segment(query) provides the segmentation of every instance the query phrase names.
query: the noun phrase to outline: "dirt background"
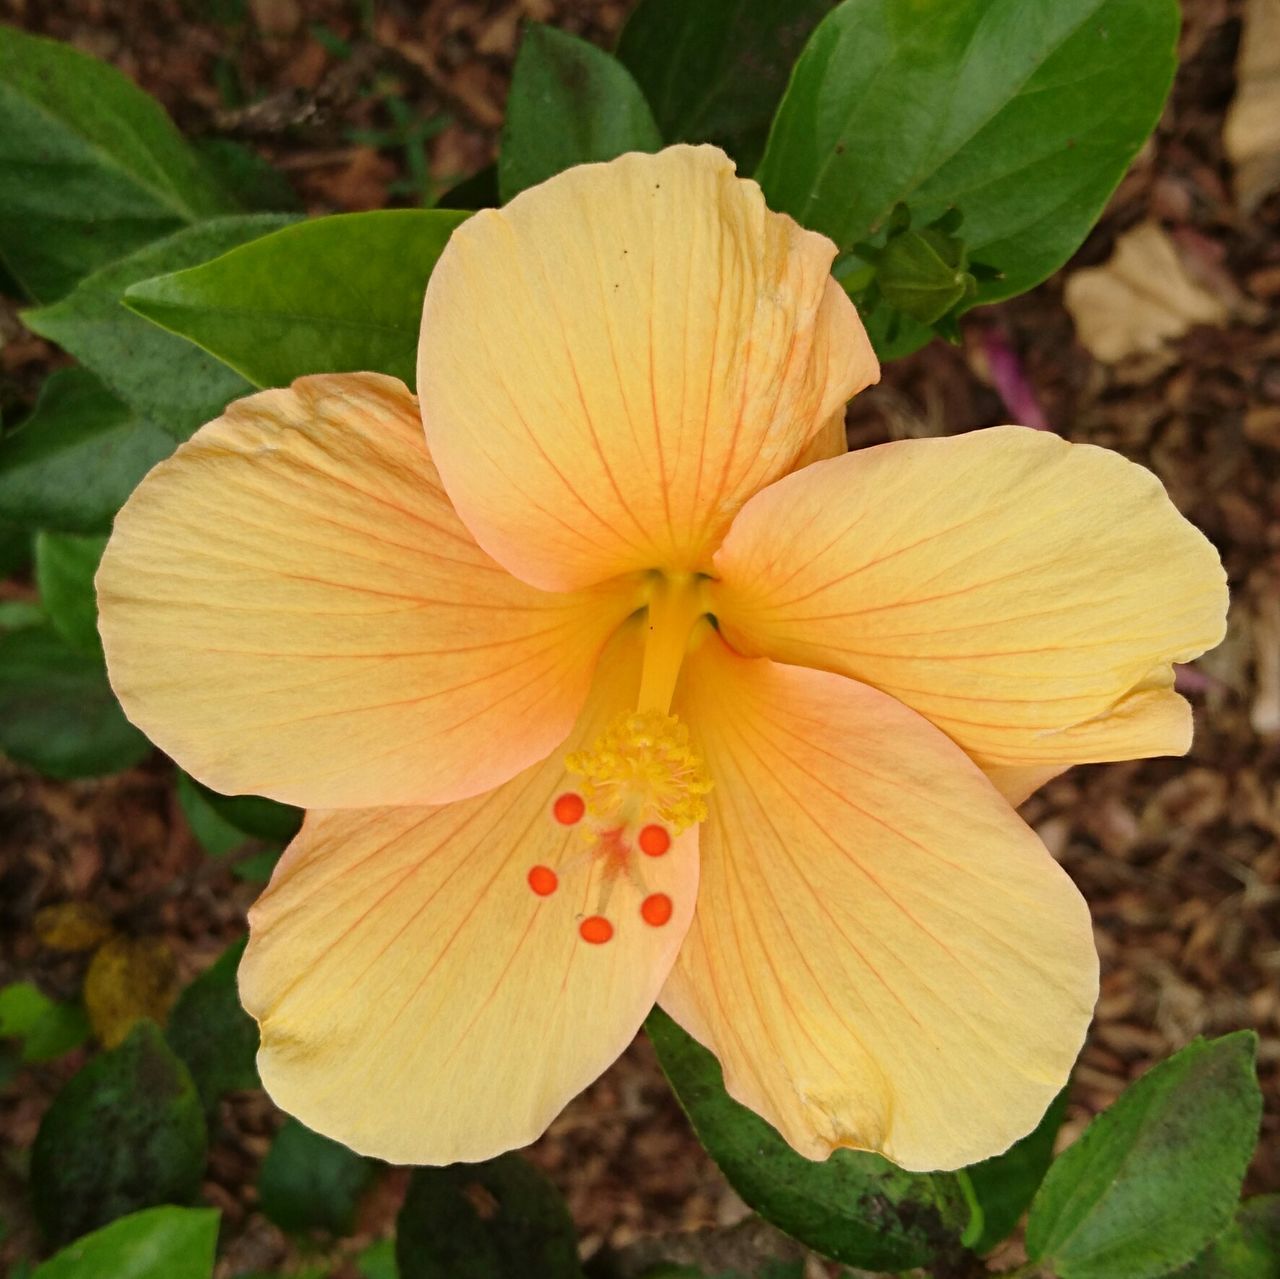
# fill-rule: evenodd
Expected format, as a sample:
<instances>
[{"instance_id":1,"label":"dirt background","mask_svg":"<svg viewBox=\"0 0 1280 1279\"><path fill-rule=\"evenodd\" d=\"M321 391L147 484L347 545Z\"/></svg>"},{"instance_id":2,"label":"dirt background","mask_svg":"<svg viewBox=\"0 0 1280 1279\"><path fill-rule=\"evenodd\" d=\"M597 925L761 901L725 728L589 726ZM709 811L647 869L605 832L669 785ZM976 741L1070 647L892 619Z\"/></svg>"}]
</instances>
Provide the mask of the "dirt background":
<instances>
[{"instance_id":1,"label":"dirt background","mask_svg":"<svg viewBox=\"0 0 1280 1279\"><path fill-rule=\"evenodd\" d=\"M1023 811L1090 899L1103 966L1102 1002L1074 1081L1066 1141L1133 1078L1196 1035L1256 1027L1267 1112L1247 1190L1280 1191L1280 342L1274 311L1280 292L1280 198L1234 189L1222 123L1235 96L1244 0L1185 0L1181 71L1162 123L1074 262L1030 295L968 317L962 346L935 345L886 369L883 385L858 398L849 415L852 444L958 431L1040 413L1062 435L1112 447L1156 470L1179 507L1221 548L1234 592L1228 641L1181 677L1196 707L1198 733L1190 758L1077 769L1046 787ZM115 64L160 99L187 134L246 140L280 167L313 214L427 200L492 160L521 21L535 18L609 46L629 8L620 0L441 0L420 5L292 0L0 0L0 19L71 43ZM0 983L26 978L63 997L78 990L85 960L43 949L30 927L38 907L73 899L101 903L119 930L166 939L185 979L200 971L243 929L243 914L256 891L199 851L174 799L170 768L159 759L116 779L59 785L0 760ZM738 1220L744 1210L691 1135L643 1041L569 1108L529 1153L565 1190L587 1251L654 1233ZM1064 281L1079 269L1104 264L1125 231L1151 222L1165 231L1193 285L1216 303L1208 318L1162 350L1105 363L1083 348L1064 302ZM259 1093L224 1102L205 1191L228 1222L221 1275L296 1262L293 1246L254 1210L256 1169L280 1118ZM0 1195L15 1204L22 1161L48 1100L80 1060L25 1070L0 1093ZM0 394L7 406L29 404L43 376L63 358L20 326L13 304L0 302ZM357 1244L388 1230L404 1177L391 1172L365 1200ZM30 584L17 580L3 594L21 599Z\"/></svg>"}]
</instances>

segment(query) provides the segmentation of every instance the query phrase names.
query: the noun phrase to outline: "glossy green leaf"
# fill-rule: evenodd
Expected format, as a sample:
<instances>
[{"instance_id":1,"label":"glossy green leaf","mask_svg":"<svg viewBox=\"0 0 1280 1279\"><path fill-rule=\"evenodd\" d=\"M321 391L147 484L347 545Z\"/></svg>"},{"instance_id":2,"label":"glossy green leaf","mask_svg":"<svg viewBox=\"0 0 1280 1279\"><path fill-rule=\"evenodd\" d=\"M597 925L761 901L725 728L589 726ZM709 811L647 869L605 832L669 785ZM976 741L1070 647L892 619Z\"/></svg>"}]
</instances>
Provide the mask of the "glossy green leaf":
<instances>
[{"instance_id":1,"label":"glossy green leaf","mask_svg":"<svg viewBox=\"0 0 1280 1279\"><path fill-rule=\"evenodd\" d=\"M23 526L76 534L108 533L114 515L145 473L173 449L173 438L139 417L85 368L73 367L55 371L45 383L33 412L19 428L0 439L0 517Z\"/></svg>"},{"instance_id":2,"label":"glossy green leaf","mask_svg":"<svg viewBox=\"0 0 1280 1279\"><path fill-rule=\"evenodd\" d=\"M1175 1279L1276 1279L1280 1274L1280 1193L1246 1199L1239 1207L1231 1223L1199 1257L1169 1277Z\"/></svg>"},{"instance_id":3,"label":"glossy green leaf","mask_svg":"<svg viewBox=\"0 0 1280 1279\"><path fill-rule=\"evenodd\" d=\"M74 650L52 626L42 625L0 634L0 751L52 777L65 779L100 775L125 769L140 761L151 750L148 741L125 718L109 686L102 658Z\"/></svg>"},{"instance_id":4,"label":"glossy green leaf","mask_svg":"<svg viewBox=\"0 0 1280 1279\"><path fill-rule=\"evenodd\" d=\"M498 163L498 186L504 204L522 191L578 164L610 160L629 151L659 151L663 141L645 97L628 70L616 58L587 42L549 26L529 24L515 63Z\"/></svg>"},{"instance_id":5,"label":"glossy green leaf","mask_svg":"<svg viewBox=\"0 0 1280 1279\"><path fill-rule=\"evenodd\" d=\"M244 379L196 347L159 328L121 304L127 290L140 281L202 263L288 224L287 215L259 214L218 219L182 230L90 275L59 303L24 313L27 326L71 352L134 411L176 439L185 439L198 427L221 413L227 402L252 390Z\"/></svg>"},{"instance_id":6,"label":"glossy green leaf","mask_svg":"<svg viewBox=\"0 0 1280 1279\"><path fill-rule=\"evenodd\" d=\"M815 25L834 6L833 0L652 0L641 0L627 21L617 47L617 55L635 77L648 100L663 137L669 142L711 142L721 146L737 161L741 172L749 175L760 159L771 119L785 89L794 62Z\"/></svg>"},{"instance_id":7,"label":"glossy green leaf","mask_svg":"<svg viewBox=\"0 0 1280 1279\"><path fill-rule=\"evenodd\" d=\"M163 1203L187 1203L198 1190L205 1163L206 1128L200 1101L185 1065L174 1054L153 1022L140 1021L120 1047L96 1057L64 1086L44 1116L32 1151L31 1188L36 1217L49 1240L60 1244L133 1211Z\"/></svg>"},{"instance_id":8,"label":"glossy green leaf","mask_svg":"<svg viewBox=\"0 0 1280 1279\"><path fill-rule=\"evenodd\" d=\"M452 230L469 215L461 211L406 209L330 216L296 224L237 249L205 265L136 285L127 292L127 305L159 325L192 341L258 386L286 386L295 378L309 373L365 370L391 374L412 385L425 284Z\"/></svg>"},{"instance_id":9,"label":"glossy green leaf","mask_svg":"<svg viewBox=\"0 0 1280 1279\"><path fill-rule=\"evenodd\" d=\"M121 1218L73 1242L42 1264L31 1279L212 1279L220 1214L215 1209L171 1207L149 1208Z\"/></svg>"},{"instance_id":10,"label":"glossy green leaf","mask_svg":"<svg viewBox=\"0 0 1280 1279\"><path fill-rule=\"evenodd\" d=\"M416 1169L397 1224L396 1255L401 1279L529 1279L582 1279L574 1228L563 1199L547 1179L518 1155L508 1154L483 1163Z\"/></svg>"},{"instance_id":11,"label":"glossy green leaf","mask_svg":"<svg viewBox=\"0 0 1280 1279\"><path fill-rule=\"evenodd\" d=\"M645 1023L663 1069L701 1141L739 1195L764 1218L809 1247L835 1259L870 1270L904 1270L956 1255L971 1216L964 1190L953 1175L907 1173L874 1154L839 1149L824 1162L813 1162L797 1154L769 1124L726 1094L717 1060L658 1009Z\"/></svg>"},{"instance_id":12,"label":"glossy green leaf","mask_svg":"<svg viewBox=\"0 0 1280 1279\"><path fill-rule=\"evenodd\" d=\"M1053 1159L1055 1139L1066 1112L1068 1097L1065 1089L1053 1100L1039 1126L1004 1153L965 1169L982 1212L982 1231L970 1246L979 1254L987 1253L1012 1232L1028 1207Z\"/></svg>"},{"instance_id":13,"label":"glossy green leaf","mask_svg":"<svg viewBox=\"0 0 1280 1279\"><path fill-rule=\"evenodd\" d=\"M158 104L118 71L67 45L0 25L0 256L29 294L39 301L53 301L88 273L184 225L235 210L235 202L222 191Z\"/></svg>"},{"instance_id":14,"label":"glossy green leaf","mask_svg":"<svg viewBox=\"0 0 1280 1279\"><path fill-rule=\"evenodd\" d=\"M1198 1040L1153 1069L1126 1090L1050 1168L1032 1204L1027 1230L1027 1250L1033 1260L1044 1260L1061 1279L1153 1279L1193 1259L1230 1221L1258 1131L1262 1100L1254 1070L1257 1036L1244 1030L1209 1042Z\"/></svg>"},{"instance_id":15,"label":"glossy green leaf","mask_svg":"<svg viewBox=\"0 0 1280 1279\"><path fill-rule=\"evenodd\" d=\"M237 969L247 941L242 939L231 946L181 992L169 1016L165 1034L172 1049L186 1064L206 1110L211 1110L225 1092L259 1087L255 1059L259 1041L257 1025L240 1004L236 979Z\"/></svg>"},{"instance_id":16,"label":"glossy green leaf","mask_svg":"<svg viewBox=\"0 0 1280 1279\"><path fill-rule=\"evenodd\" d=\"M21 1041L21 1060L28 1063L51 1060L62 1055L83 1043L89 1035L89 1026L83 1009L78 1003L52 1001L31 983L19 982L0 987L0 1039L16 1039Z\"/></svg>"},{"instance_id":17,"label":"glossy green leaf","mask_svg":"<svg viewBox=\"0 0 1280 1279\"><path fill-rule=\"evenodd\" d=\"M223 817L205 797L199 785L187 774L178 771L176 782L177 795L181 809L198 842L205 851L215 857L223 857L246 844L250 837Z\"/></svg>"},{"instance_id":18,"label":"glossy green leaf","mask_svg":"<svg viewBox=\"0 0 1280 1279\"><path fill-rule=\"evenodd\" d=\"M369 1159L289 1118L277 1134L264 1161L258 1183L262 1213L284 1229L295 1232L322 1230L335 1234L349 1233L353 1225L358 1200L372 1178L375 1164Z\"/></svg>"},{"instance_id":19,"label":"glossy green leaf","mask_svg":"<svg viewBox=\"0 0 1280 1279\"><path fill-rule=\"evenodd\" d=\"M304 810L262 797L251 795L223 795L190 778L194 791L224 820L249 836L275 843L284 844L291 840L301 827Z\"/></svg>"},{"instance_id":20,"label":"glossy green leaf","mask_svg":"<svg viewBox=\"0 0 1280 1279\"><path fill-rule=\"evenodd\" d=\"M845 251L880 232L899 201L909 205L915 225L924 225L954 206L964 214L960 233L974 262L997 268L1003 276L980 285L979 302L1023 293L1063 264L1084 238L1159 117L1174 71L1179 12L1176 0L1070 0L1028 5L1024 0L845 0L813 32L781 103L758 174L770 206L829 236Z\"/></svg>"},{"instance_id":21,"label":"glossy green leaf","mask_svg":"<svg viewBox=\"0 0 1280 1279\"><path fill-rule=\"evenodd\" d=\"M43 606L52 625L72 648L89 655L102 653L97 627L97 610L94 577L106 545L107 537L41 532L36 536L35 551L36 582Z\"/></svg>"}]
</instances>

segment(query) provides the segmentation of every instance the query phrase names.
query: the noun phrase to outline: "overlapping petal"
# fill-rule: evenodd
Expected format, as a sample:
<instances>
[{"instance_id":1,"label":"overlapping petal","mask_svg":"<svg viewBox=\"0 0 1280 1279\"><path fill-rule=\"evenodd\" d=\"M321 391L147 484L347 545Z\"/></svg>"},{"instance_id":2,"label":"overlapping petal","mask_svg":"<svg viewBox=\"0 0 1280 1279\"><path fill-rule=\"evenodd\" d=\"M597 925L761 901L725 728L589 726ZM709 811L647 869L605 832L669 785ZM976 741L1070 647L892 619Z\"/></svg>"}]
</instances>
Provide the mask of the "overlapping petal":
<instances>
[{"instance_id":1,"label":"overlapping petal","mask_svg":"<svg viewBox=\"0 0 1280 1279\"><path fill-rule=\"evenodd\" d=\"M1032 1128L1068 1075L1088 1024L1098 985L1088 909L1070 880L969 758L926 720L888 696L840 675L739 657L713 636L692 655L678 698L680 713L696 726L715 784L701 838L702 880L695 919L660 1003L720 1058L730 1094L772 1122L800 1152L818 1159L843 1146L879 1151L909 1170L951 1168L992 1156Z\"/></svg>"},{"instance_id":2,"label":"overlapping petal","mask_svg":"<svg viewBox=\"0 0 1280 1279\"><path fill-rule=\"evenodd\" d=\"M554 821L554 800L572 786L558 754L487 795L438 808L312 813L250 916L251 938L240 972L240 995L261 1026L260 1073L274 1100L308 1125L359 1150L400 1164L480 1160L535 1139L568 1100L617 1058L649 1011L689 924L698 887L697 827L681 835L664 856L642 858L643 885L624 876L607 882L578 830ZM613 713L631 704L637 688L638 627L628 625L605 653L593 691L567 747L589 746ZM599 912L612 922L613 936L595 945L579 937L579 921ZM658 926L641 918L644 893L669 897L671 918ZM527 876L535 865L557 872L560 885L547 897L532 892Z\"/></svg>"},{"instance_id":3,"label":"overlapping petal","mask_svg":"<svg viewBox=\"0 0 1280 1279\"><path fill-rule=\"evenodd\" d=\"M731 161L716 148L676 146L655 155L628 154L610 163L576 167L520 195L502 210L483 210L455 231L428 284L419 353L418 386L429 445L452 499L481 546L516 575L547 589L577 589L635 569L701 570L734 513L753 492L789 470L811 439L851 395L878 377L878 366L854 307L828 273L836 246L766 208L757 184L735 178Z\"/></svg>"},{"instance_id":4,"label":"overlapping petal","mask_svg":"<svg viewBox=\"0 0 1280 1279\"><path fill-rule=\"evenodd\" d=\"M1156 477L1113 452L1014 426L949 438L897 442L816 464L762 492L743 508L716 557L715 606L726 636L740 650L837 671L878 687L916 709L961 744L1015 803L1046 778L1074 763L1184 753L1191 738L1190 708L1173 689L1172 663L1189 660L1219 642L1225 627L1226 581L1214 547L1176 511Z\"/></svg>"},{"instance_id":5,"label":"overlapping petal","mask_svg":"<svg viewBox=\"0 0 1280 1279\"><path fill-rule=\"evenodd\" d=\"M437 802L486 790L546 755L565 737L584 701L597 655L609 634L637 602L626 583L592 593L549 595L514 579L480 550L452 510L427 453L414 398L394 379L363 374L312 377L238 402L150 473L121 511L98 577L100 623L113 685L129 717L194 775L218 790L255 792L304 806L336 807Z\"/></svg>"}]
</instances>

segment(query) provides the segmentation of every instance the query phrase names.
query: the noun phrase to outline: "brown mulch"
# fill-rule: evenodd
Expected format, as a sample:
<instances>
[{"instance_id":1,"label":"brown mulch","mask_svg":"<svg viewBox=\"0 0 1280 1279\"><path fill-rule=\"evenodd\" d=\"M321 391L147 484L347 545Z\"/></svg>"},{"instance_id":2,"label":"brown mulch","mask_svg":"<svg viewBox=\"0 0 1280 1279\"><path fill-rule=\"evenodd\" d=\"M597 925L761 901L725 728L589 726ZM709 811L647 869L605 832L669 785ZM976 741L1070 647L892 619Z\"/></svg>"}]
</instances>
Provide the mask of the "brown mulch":
<instances>
[{"instance_id":1,"label":"brown mulch","mask_svg":"<svg viewBox=\"0 0 1280 1279\"><path fill-rule=\"evenodd\" d=\"M1280 196L1245 217L1233 205L1221 140L1222 116L1233 95L1239 0L1186 0L1182 68L1159 134L1128 176L1074 265L1104 262L1118 234L1146 218L1161 222L1217 289L1233 294L1235 321L1188 334L1170 355L1104 367L1076 344L1058 276L1024 298L970 316L961 348L937 344L886 369L884 384L858 399L849 417L853 444L990 425L1008 416L986 376L982 335L990 327L1019 354L1050 424L1069 438L1110 446L1156 470L1179 507L1220 547L1234 590L1229 639L1187 678L1199 729L1190 758L1076 769L1032 798L1024 812L1091 901L1103 964L1103 998L1075 1080L1068 1137L1142 1072L1196 1035L1256 1027L1267 1114L1248 1190L1280 1191L1280 330L1274 322L1280 287ZM491 160L521 19L532 17L607 44L626 14L623 0L442 0L421 5L382 3L365 26L357 4L304 0L0 0L0 19L63 39L115 63L163 101L187 133L246 139L286 171L311 212L380 207L419 198L403 186L420 146L432 195ZM5 847L0 896L0 982L29 977L57 996L75 993L84 960L44 952L29 929L34 910L51 902L90 897L107 907L118 927L165 937L189 978L239 932L253 890L202 855L184 826L161 763L108 780L59 785L0 762L0 825ZM691 1135L642 1041L573 1104L530 1153L565 1191L586 1246L738 1219L743 1209ZM226 1215L235 1269L276 1265L288 1254L284 1238L253 1212L255 1172L277 1119L258 1094L225 1102L206 1191ZM0 1093L0 1127L18 1152L28 1148L43 1109L76 1058L25 1072ZM29 401L52 356L48 346L15 327L11 312L0 316L0 375L5 400ZM394 99L440 127L425 142L364 140L395 125ZM392 1179L370 1198L361 1224L366 1238L388 1229L402 1180ZM13 1161L0 1162L0 1200L19 1196Z\"/></svg>"}]
</instances>

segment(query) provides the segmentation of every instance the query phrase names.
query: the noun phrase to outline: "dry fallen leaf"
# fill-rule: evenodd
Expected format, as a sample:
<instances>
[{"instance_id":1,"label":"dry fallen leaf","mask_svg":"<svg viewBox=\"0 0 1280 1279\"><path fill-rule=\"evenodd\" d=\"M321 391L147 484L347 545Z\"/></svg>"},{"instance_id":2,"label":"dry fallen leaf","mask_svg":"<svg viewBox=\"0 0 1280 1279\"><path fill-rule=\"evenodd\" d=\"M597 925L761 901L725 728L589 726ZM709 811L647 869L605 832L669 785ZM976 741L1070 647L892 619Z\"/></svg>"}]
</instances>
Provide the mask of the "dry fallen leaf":
<instances>
[{"instance_id":1,"label":"dry fallen leaf","mask_svg":"<svg viewBox=\"0 0 1280 1279\"><path fill-rule=\"evenodd\" d=\"M1117 363L1129 356L1154 353L1198 324L1223 325L1230 314L1225 303L1200 285L1186 269L1170 237L1154 222L1143 222L1118 239L1112 256L1103 266L1075 271L1065 281L1064 302L1074 321L1079 340L1100 362Z\"/></svg>"},{"instance_id":2,"label":"dry fallen leaf","mask_svg":"<svg viewBox=\"0 0 1280 1279\"><path fill-rule=\"evenodd\" d=\"M177 992L177 978L174 957L168 946L159 939L116 937L104 944L95 954L86 974L83 991L84 1004L95 1033L106 1049L119 1046L138 1019L149 1018L163 1025Z\"/></svg>"},{"instance_id":3,"label":"dry fallen leaf","mask_svg":"<svg viewBox=\"0 0 1280 1279\"><path fill-rule=\"evenodd\" d=\"M109 919L101 907L94 903L83 901L67 901L46 906L37 911L33 923L34 930L41 943L50 949L72 952L87 950L99 945L112 935L113 929Z\"/></svg>"},{"instance_id":4,"label":"dry fallen leaf","mask_svg":"<svg viewBox=\"0 0 1280 1279\"><path fill-rule=\"evenodd\" d=\"M1247 0L1242 38L1236 68L1237 90L1224 122L1223 143L1234 168L1234 186L1237 203L1246 212L1252 212L1267 194L1280 184L1280 0Z\"/></svg>"}]
</instances>

